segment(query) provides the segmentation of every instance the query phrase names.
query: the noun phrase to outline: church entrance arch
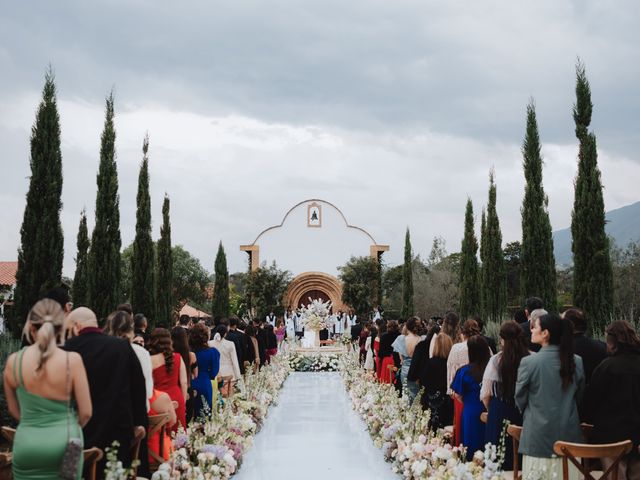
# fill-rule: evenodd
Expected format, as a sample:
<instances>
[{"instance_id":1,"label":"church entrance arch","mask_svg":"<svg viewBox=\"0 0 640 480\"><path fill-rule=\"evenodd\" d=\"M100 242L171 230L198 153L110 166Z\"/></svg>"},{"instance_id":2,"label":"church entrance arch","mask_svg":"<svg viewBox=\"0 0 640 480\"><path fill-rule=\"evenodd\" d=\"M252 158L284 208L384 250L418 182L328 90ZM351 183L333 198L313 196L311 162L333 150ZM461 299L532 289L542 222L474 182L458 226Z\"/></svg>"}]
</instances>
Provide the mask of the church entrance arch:
<instances>
[{"instance_id":1,"label":"church entrance arch","mask_svg":"<svg viewBox=\"0 0 640 480\"><path fill-rule=\"evenodd\" d=\"M309 298L314 299L320 299L324 302L331 301L333 312L341 310L345 312L346 308L342 301L342 283L335 277L326 273L316 272L305 272L295 277L290 284L285 295L284 303L287 308L295 309L301 306L309 303Z\"/></svg>"}]
</instances>

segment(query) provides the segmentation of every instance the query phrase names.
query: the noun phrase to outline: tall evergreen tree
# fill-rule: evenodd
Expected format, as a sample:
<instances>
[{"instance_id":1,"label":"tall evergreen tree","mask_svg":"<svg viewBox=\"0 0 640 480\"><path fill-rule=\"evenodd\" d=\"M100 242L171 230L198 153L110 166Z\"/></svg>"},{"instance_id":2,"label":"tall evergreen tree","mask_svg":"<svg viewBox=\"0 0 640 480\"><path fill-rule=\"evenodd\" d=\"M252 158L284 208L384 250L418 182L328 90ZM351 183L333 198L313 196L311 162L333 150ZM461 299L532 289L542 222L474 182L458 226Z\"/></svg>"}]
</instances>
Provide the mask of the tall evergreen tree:
<instances>
[{"instance_id":1,"label":"tall evergreen tree","mask_svg":"<svg viewBox=\"0 0 640 480\"><path fill-rule=\"evenodd\" d=\"M478 270L478 283L480 287L480 310L482 318L486 317L485 292L484 280L482 273L482 265L484 265L486 258L486 247L487 243L486 226L486 212L484 206L481 213L480 238L480 246L479 250L480 262L480 266Z\"/></svg>"},{"instance_id":2,"label":"tall evergreen tree","mask_svg":"<svg viewBox=\"0 0 640 480\"><path fill-rule=\"evenodd\" d=\"M158 273L157 284L157 325L165 327L171 325L173 307L173 262L171 242L170 207L170 199L165 195L162 208L163 222L160 232L160 237L157 247L157 269Z\"/></svg>"},{"instance_id":3,"label":"tall evergreen tree","mask_svg":"<svg viewBox=\"0 0 640 480\"><path fill-rule=\"evenodd\" d=\"M143 141L143 158L140 169L138 183L136 222L136 233L133 245L133 254L131 262L132 279L131 302L134 312L143 314L149 319L151 326L155 323L156 315L155 266L155 258L154 245L151 235L152 230L151 223L151 204L149 190L148 156L149 138L147 134Z\"/></svg>"},{"instance_id":4,"label":"tall evergreen tree","mask_svg":"<svg viewBox=\"0 0 640 480\"><path fill-rule=\"evenodd\" d=\"M471 199L469 197L466 205L465 217L464 236L461 248L460 275L460 302L459 313L462 318L468 318L473 315L480 314L481 310L480 297L480 289L478 273L478 263L477 259L478 243L475 236L474 227L473 207Z\"/></svg>"},{"instance_id":5,"label":"tall evergreen tree","mask_svg":"<svg viewBox=\"0 0 640 480\"><path fill-rule=\"evenodd\" d=\"M609 322L613 311L613 285L609 243L605 230L605 213L600 172L597 163L597 148L595 135L588 131L593 107L591 100L590 86L587 79L584 65L580 61L576 68L576 102L573 109L576 136L579 140L578 171L575 183L575 193L571 227L574 270L574 280L573 303L585 311L590 327L602 331Z\"/></svg>"},{"instance_id":6,"label":"tall evergreen tree","mask_svg":"<svg viewBox=\"0 0 640 480\"><path fill-rule=\"evenodd\" d=\"M525 193L521 210L522 222L522 238L520 262L521 266L521 285L523 301L528 297L535 296L541 298L548 309L555 310L557 301L556 294L556 279L555 260L553 250L552 230L547 209L548 199L544 192L542 180L542 162L541 149L536 118L535 105L531 101L527 107L527 119L526 134L522 149L525 180Z\"/></svg>"},{"instance_id":7,"label":"tall evergreen tree","mask_svg":"<svg viewBox=\"0 0 640 480\"><path fill-rule=\"evenodd\" d=\"M121 271L120 259L121 239L119 227L119 202L115 144L116 135L114 125L114 103L113 92L106 99L105 120L101 140L99 171L97 175L97 191L95 213L95 225L92 235L89 259L89 303L99 319L103 318L116 308L121 299L120 294L120 279Z\"/></svg>"},{"instance_id":8,"label":"tall evergreen tree","mask_svg":"<svg viewBox=\"0 0 640 480\"><path fill-rule=\"evenodd\" d=\"M408 227L405 236L404 259L402 274L402 294L403 301L401 311L401 317L405 320L414 315L414 302L413 273L412 269L413 259L412 248L410 238L410 232Z\"/></svg>"},{"instance_id":9,"label":"tall evergreen tree","mask_svg":"<svg viewBox=\"0 0 640 480\"><path fill-rule=\"evenodd\" d=\"M77 239L77 245L76 268L73 283L73 301L76 306L82 306L87 304L88 298L88 259L90 243L88 233L86 214L85 210L82 210Z\"/></svg>"},{"instance_id":10,"label":"tall evergreen tree","mask_svg":"<svg viewBox=\"0 0 640 480\"><path fill-rule=\"evenodd\" d=\"M60 137L60 125L54 75L50 67L46 74L42 97L31 132L30 145L30 162L31 174L21 230L21 245L18 251L18 267L16 277L15 304L11 325L12 330L16 333L20 331L30 309L42 293L60 283L63 258L63 234L60 221L60 212L62 207L61 196L63 182L62 175L62 159Z\"/></svg>"},{"instance_id":11,"label":"tall evergreen tree","mask_svg":"<svg viewBox=\"0 0 640 480\"><path fill-rule=\"evenodd\" d=\"M487 320L500 321L506 309L506 274L501 242L502 238L496 207L496 186L494 180L494 173L492 169L490 176L489 198L488 202L485 227L482 240L484 247L484 258L481 269L483 302L484 310L483 314Z\"/></svg>"},{"instance_id":12,"label":"tall evergreen tree","mask_svg":"<svg viewBox=\"0 0 640 480\"><path fill-rule=\"evenodd\" d=\"M229 316L229 278L225 252L221 242L220 242L215 261L214 269L215 273L215 279L212 306L212 314L213 318L223 318Z\"/></svg>"}]
</instances>

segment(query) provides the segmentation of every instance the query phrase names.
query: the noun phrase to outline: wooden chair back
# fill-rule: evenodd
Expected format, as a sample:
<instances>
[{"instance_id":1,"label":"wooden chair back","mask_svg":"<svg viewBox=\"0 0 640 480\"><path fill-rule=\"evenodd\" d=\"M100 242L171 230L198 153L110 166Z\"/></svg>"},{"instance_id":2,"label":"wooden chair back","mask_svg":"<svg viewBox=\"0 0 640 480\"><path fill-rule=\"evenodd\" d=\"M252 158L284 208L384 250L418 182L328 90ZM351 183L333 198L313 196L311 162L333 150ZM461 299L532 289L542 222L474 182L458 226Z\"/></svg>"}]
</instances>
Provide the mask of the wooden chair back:
<instances>
[{"instance_id":1,"label":"wooden chair back","mask_svg":"<svg viewBox=\"0 0 640 480\"><path fill-rule=\"evenodd\" d=\"M513 453L513 480L520 480L522 476L519 469L520 468L519 461L519 444L522 433L522 427L517 425L509 424L507 427L507 434L512 437Z\"/></svg>"},{"instance_id":2,"label":"wooden chair back","mask_svg":"<svg viewBox=\"0 0 640 480\"><path fill-rule=\"evenodd\" d=\"M146 435L145 427L141 426L135 426L133 430L133 438L131 446L131 458L132 462L138 460L139 460L140 445ZM137 467L133 468L133 473L132 477L133 479L137 478Z\"/></svg>"},{"instance_id":3,"label":"wooden chair back","mask_svg":"<svg viewBox=\"0 0 640 480\"><path fill-rule=\"evenodd\" d=\"M3 426L1 429L1 433L4 438L12 445L13 444L16 431L14 428Z\"/></svg>"},{"instance_id":4,"label":"wooden chair back","mask_svg":"<svg viewBox=\"0 0 640 480\"><path fill-rule=\"evenodd\" d=\"M12 479L12 452L2 452L0 455L0 480L8 480Z\"/></svg>"},{"instance_id":5,"label":"wooden chair back","mask_svg":"<svg viewBox=\"0 0 640 480\"><path fill-rule=\"evenodd\" d=\"M100 448L96 447L91 447L93 448L83 450L84 466L85 478L91 480L95 480L97 475L97 464L104 456L103 452Z\"/></svg>"},{"instance_id":6,"label":"wooden chair back","mask_svg":"<svg viewBox=\"0 0 640 480\"><path fill-rule=\"evenodd\" d=\"M625 441L609 444L602 444L598 445L574 443L559 441L555 442L554 447L554 453L562 457L563 467L563 480L569 480L569 471L568 462L570 461L581 473L588 480L596 480L589 470L576 458L578 457L583 459L604 458L614 458L614 462L609 467L599 478L604 479L609 478L613 480L618 480L618 465L624 455L628 454L631 450L633 445L630 439Z\"/></svg>"},{"instance_id":7,"label":"wooden chair back","mask_svg":"<svg viewBox=\"0 0 640 480\"><path fill-rule=\"evenodd\" d=\"M159 465L165 462L165 461L162 455L164 451L164 443L166 435L166 427L170 419L169 413L165 413L165 414L151 415L147 418L149 423L147 434L147 438L150 438L157 433L159 433L159 444L158 453L150 449L148 451L150 459L149 463L149 467L152 472L156 471Z\"/></svg>"}]
</instances>

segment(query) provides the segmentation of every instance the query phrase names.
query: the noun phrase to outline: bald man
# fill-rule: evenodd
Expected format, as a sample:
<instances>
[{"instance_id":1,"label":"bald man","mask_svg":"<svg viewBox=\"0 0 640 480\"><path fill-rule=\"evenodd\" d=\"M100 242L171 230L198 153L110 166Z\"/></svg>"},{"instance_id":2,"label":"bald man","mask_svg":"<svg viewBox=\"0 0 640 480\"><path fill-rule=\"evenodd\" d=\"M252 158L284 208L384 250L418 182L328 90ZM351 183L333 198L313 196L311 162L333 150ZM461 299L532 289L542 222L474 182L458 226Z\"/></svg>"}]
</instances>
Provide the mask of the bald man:
<instances>
[{"instance_id":1,"label":"bald man","mask_svg":"<svg viewBox=\"0 0 640 480\"><path fill-rule=\"evenodd\" d=\"M93 406L93 416L83 429L85 448L97 447L103 450L117 440L120 444L118 458L126 467L131 464L130 447L133 437L133 427L139 425L147 428L146 396L144 376L139 362L130 344L125 340L104 334L98 326L98 321L94 312L85 307L79 307L68 314L67 325L75 336L66 341L64 348L68 351L74 351L81 355L86 369ZM98 467L97 472L104 472L104 460Z\"/></svg>"}]
</instances>

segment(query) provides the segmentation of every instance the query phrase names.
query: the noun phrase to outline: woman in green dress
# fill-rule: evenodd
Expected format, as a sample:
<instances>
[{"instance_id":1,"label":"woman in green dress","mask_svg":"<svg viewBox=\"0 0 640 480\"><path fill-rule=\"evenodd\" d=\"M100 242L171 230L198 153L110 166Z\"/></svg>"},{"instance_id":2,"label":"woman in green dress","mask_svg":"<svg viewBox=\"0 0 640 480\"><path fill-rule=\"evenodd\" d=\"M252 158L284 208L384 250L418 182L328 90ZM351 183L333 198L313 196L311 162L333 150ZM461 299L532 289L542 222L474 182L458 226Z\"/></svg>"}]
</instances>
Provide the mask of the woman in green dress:
<instances>
[{"instance_id":1,"label":"woman in green dress","mask_svg":"<svg viewBox=\"0 0 640 480\"><path fill-rule=\"evenodd\" d=\"M78 353L64 351L57 346L62 339L64 316L62 309L55 300L43 299L36 303L29 313L23 334L31 345L8 357L3 376L4 386L9 412L19 423L16 432L13 447L13 479L57 479L66 445L71 438L82 440L82 427L91 419L92 407L86 372L81 358ZM79 461L77 479L81 478L83 461ZM70 407L71 400L75 400L77 411Z\"/></svg>"}]
</instances>

